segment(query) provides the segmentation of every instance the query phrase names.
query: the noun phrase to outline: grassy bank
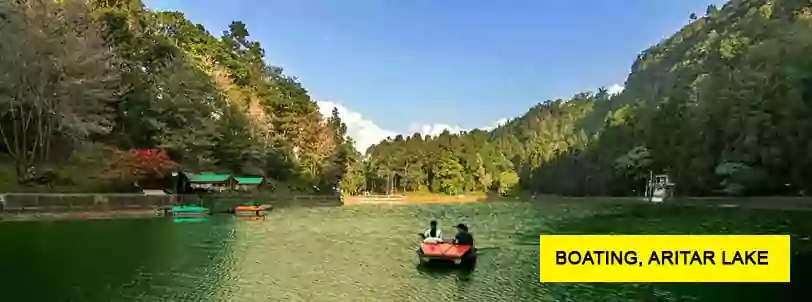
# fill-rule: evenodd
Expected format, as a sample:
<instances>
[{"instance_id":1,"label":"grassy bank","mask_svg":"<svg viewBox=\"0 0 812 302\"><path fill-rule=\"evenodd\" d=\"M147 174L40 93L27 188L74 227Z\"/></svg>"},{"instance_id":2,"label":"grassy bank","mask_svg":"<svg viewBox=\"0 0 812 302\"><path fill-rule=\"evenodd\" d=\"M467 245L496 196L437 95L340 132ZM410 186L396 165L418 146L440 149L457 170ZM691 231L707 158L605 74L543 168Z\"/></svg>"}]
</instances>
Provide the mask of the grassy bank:
<instances>
[{"instance_id":1,"label":"grassy bank","mask_svg":"<svg viewBox=\"0 0 812 302\"><path fill-rule=\"evenodd\" d=\"M177 202L203 205L215 213L227 213L235 206L251 201L280 207L299 206L332 206L372 204L410 205L431 204L456 204L514 202L564 204L584 204L614 206L641 204L648 204L640 197L569 197L553 196L507 197L481 194L453 196L430 194L395 195L389 196L346 196L340 201L338 196L322 195L240 194L226 194L205 196L185 195L174 201L172 196L148 196L136 194L63 194L52 193L48 194L0 194L0 221L67 219L85 219L135 217L153 217L155 209ZM720 198L684 197L674 199L660 205L664 207L697 208L726 208L771 209L794 211L812 211L812 198L774 197Z\"/></svg>"},{"instance_id":2,"label":"grassy bank","mask_svg":"<svg viewBox=\"0 0 812 302\"><path fill-rule=\"evenodd\" d=\"M213 213L228 213L236 206L247 203L269 204L275 207L310 206L341 206L341 201L338 195L310 195L266 194L237 194L185 195L173 196L169 195L151 196L139 194L101 194L65 193L32 194L20 193L0 193L0 220L30 220L53 219L67 219L87 217L115 218L121 216L154 216L156 209L175 204L194 204L206 207Z\"/></svg>"}]
</instances>

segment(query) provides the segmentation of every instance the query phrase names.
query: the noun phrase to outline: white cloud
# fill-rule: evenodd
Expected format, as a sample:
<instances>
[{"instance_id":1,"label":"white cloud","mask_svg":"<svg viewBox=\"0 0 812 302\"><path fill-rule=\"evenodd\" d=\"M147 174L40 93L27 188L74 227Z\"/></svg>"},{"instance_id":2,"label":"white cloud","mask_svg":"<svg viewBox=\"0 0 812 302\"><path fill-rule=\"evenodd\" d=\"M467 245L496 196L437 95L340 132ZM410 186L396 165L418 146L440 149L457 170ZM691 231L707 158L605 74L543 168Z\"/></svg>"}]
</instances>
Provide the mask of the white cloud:
<instances>
[{"instance_id":1,"label":"white cloud","mask_svg":"<svg viewBox=\"0 0 812 302\"><path fill-rule=\"evenodd\" d=\"M318 101L317 104L322 115L325 117L331 116L333 108L337 108L340 117L347 126L347 133L355 142L355 146L361 153L365 153L368 147L379 142L389 136L393 137L398 134L394 131L383 129L370 120L364 118L360 113L352 111L340 104L326 101Z\"/></svg>"},{"instance_id":2,"label":"white cloud","mask_svg":"<svg viewBox=\"0 0 812 302\"><path fill-rule=\"evenodd\" d=\"M621 93L624 89L625 87L616 83L608 88L608 93L611 95L615 95Z\"/></svg>"},{"instance_id":3,"label":"white cloud","mask_svg":"<svg viewBox=\"0 0 812 302\"><path fill-rule=\"evenodd\" d=\"M410 135L416 132L424 136L429 135L436 136L446 130L453 134L469 130L459 126L440 123L423 124L419 123L414 123L408 127L409 133L399 133L395 131L384 129L377 125L371 120L366 119L359 113L351 110L337 103L326 101L317 101L320 113L326 118L331 116L333 108L337 108L340 117L347 127L347 133L355 142L356 149L361 153L365 153L367 148L372 145L378 143L387 137L394 137L399 134L406 136ZM503 118L498 120L489 126L479 128L488 131L506 123L508 119Z\"/></svg>"},{"instance_id":4,"label":"white cloud","mask_svg":"<svg viewBox=\"0 0 812 302\"><path fill-rule=\"evenodd\" d=\"M437 136L446 130L453 134L458 133L465 130L459 126L454 126L442 123L426 124L413 123L409 128L410 133L419 133L423 136L429 135L433 136Z\"/></svg>"},{"instance_id":5,"label":"white cloud","mask_svg":"<svg viewBox=\"0 0 812 302\"><path fill-rule=\"evenodd\" d=\"M508 118L501 118L495 122L490 126L483 127L480 129L487 131L493 130L494 129L500 126L504 125L508 122Z\"/></svg>"},{"instance_id":6,"label":"white cloud","mask_svg":"<svg viewBox=\"0 0 812 302\"><path fill-rule=\"evenodd\" d=\"M467 129L459 126L446 124L442 123L426 124L413 123L409 128L412 133L417 132L424 136L426 135L437 136L443 132L444 130L448 130L450 133L454 134L458 133L462 131L469 131L474 129ZM487 126L479 127L477 128L485 131L489 131L507 123L508 118L502 118Z\"/></svg>"}]
</instances>

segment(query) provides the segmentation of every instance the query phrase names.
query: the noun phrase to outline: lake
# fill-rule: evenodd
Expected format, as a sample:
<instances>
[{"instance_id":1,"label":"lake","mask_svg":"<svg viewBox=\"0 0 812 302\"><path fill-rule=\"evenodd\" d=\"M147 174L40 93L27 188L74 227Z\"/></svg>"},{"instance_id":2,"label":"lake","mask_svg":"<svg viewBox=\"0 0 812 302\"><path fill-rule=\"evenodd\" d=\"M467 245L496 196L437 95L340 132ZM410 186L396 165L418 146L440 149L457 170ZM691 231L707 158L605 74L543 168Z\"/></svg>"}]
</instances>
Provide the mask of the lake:
<instances>
[{"instance_id":1,"label":"lake","mask_svg":"<svg viewBox=\"0 0 812 302\"><path fill-rule=\"evenodd\" d=\"M360 205L326 208L282 208L273 210L266 220L246 220L227 215L215 216L199 221L176 221L170 218L114 220L18 222L0 223L0 301L413 301L798 301L802 285L811 289L809 256L812 225L811 212L709 208L692 208L661 205L599 205L584 203L517 203L474 203L451 205ZM538 239L541 232L568 234L793 234L793 251L792 286L779 284L540 284L538 273ZM417 235L434 218L448 238L454 233L453 225L462 222L470 227L482 252L473 270L464 270L418 266L415 255Z\"/></svg>"}]
</instances>

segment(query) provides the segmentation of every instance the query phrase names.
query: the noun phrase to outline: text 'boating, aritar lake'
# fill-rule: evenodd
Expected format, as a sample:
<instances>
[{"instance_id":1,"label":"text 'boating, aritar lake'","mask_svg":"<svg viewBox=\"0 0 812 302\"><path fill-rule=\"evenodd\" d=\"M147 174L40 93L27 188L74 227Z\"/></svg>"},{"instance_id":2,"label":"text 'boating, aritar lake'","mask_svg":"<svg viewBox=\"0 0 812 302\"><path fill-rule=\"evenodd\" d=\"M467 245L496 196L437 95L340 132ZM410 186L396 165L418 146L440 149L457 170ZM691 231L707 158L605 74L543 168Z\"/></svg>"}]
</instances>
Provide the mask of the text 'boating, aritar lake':
<instances>
[{"instance_id":1,"label":"text 'boating, aritar lake'","mask_svg":"<svg viewBox=\"0 0 812 302\"><path fill-rule=\"evenodd\" d=\"M577 204L480 203L460 205L382 206L348 206L332 208L285 208L273 210L266 220L243 220L230 216L214 216L203 221L176 222L165 218L150 219L0 223L0 301L402 301L804 301L796 294L799 283L809 286L809 239L812 229L810 213L736 209L685 208L648 205L605 206ZM793 234L792 284L664 284L648 285L626 284L540 284L538 273L538 237L541 232L577 234ZM481 252L473 271L418 267L415 255L418 234L432 218L438 220L446 237L453 235L453 225L462 222L469 225Z\"/></svg>"}]
</instances>

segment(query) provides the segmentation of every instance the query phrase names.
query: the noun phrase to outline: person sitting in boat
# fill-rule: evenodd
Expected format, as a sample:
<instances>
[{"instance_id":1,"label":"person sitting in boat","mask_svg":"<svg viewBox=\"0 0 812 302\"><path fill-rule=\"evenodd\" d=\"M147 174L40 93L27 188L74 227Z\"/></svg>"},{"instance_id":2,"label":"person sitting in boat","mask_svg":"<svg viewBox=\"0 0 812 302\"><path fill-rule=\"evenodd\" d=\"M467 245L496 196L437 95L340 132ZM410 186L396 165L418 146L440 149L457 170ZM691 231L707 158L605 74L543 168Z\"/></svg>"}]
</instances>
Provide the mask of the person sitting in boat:
<instances>
[{"instance_id":1,"label":"person sitting in boat","mask_svg":"<svg viewBox=\"0 0 812 302\"><path fill-rule=\"evenodd\" d=\"M456 227L458 231L451 243L458 245L469 245L474 246L474 239L472 235L468 231L468 227L464 224L460 223Z\"/></svg>"},{"instance_id":2,"label":"person sitting in boat","mask_svg":"<svg viewBox=\"0 0 812 302\"><path fill-rule=\"evenodd\" d=\"M430 227L424 231L421 235L423 241L428 243L431 242L442 242L442 234L441 230L437 228L437 222L433 220L430 223Z\"/></svg>"}]
</instances>

